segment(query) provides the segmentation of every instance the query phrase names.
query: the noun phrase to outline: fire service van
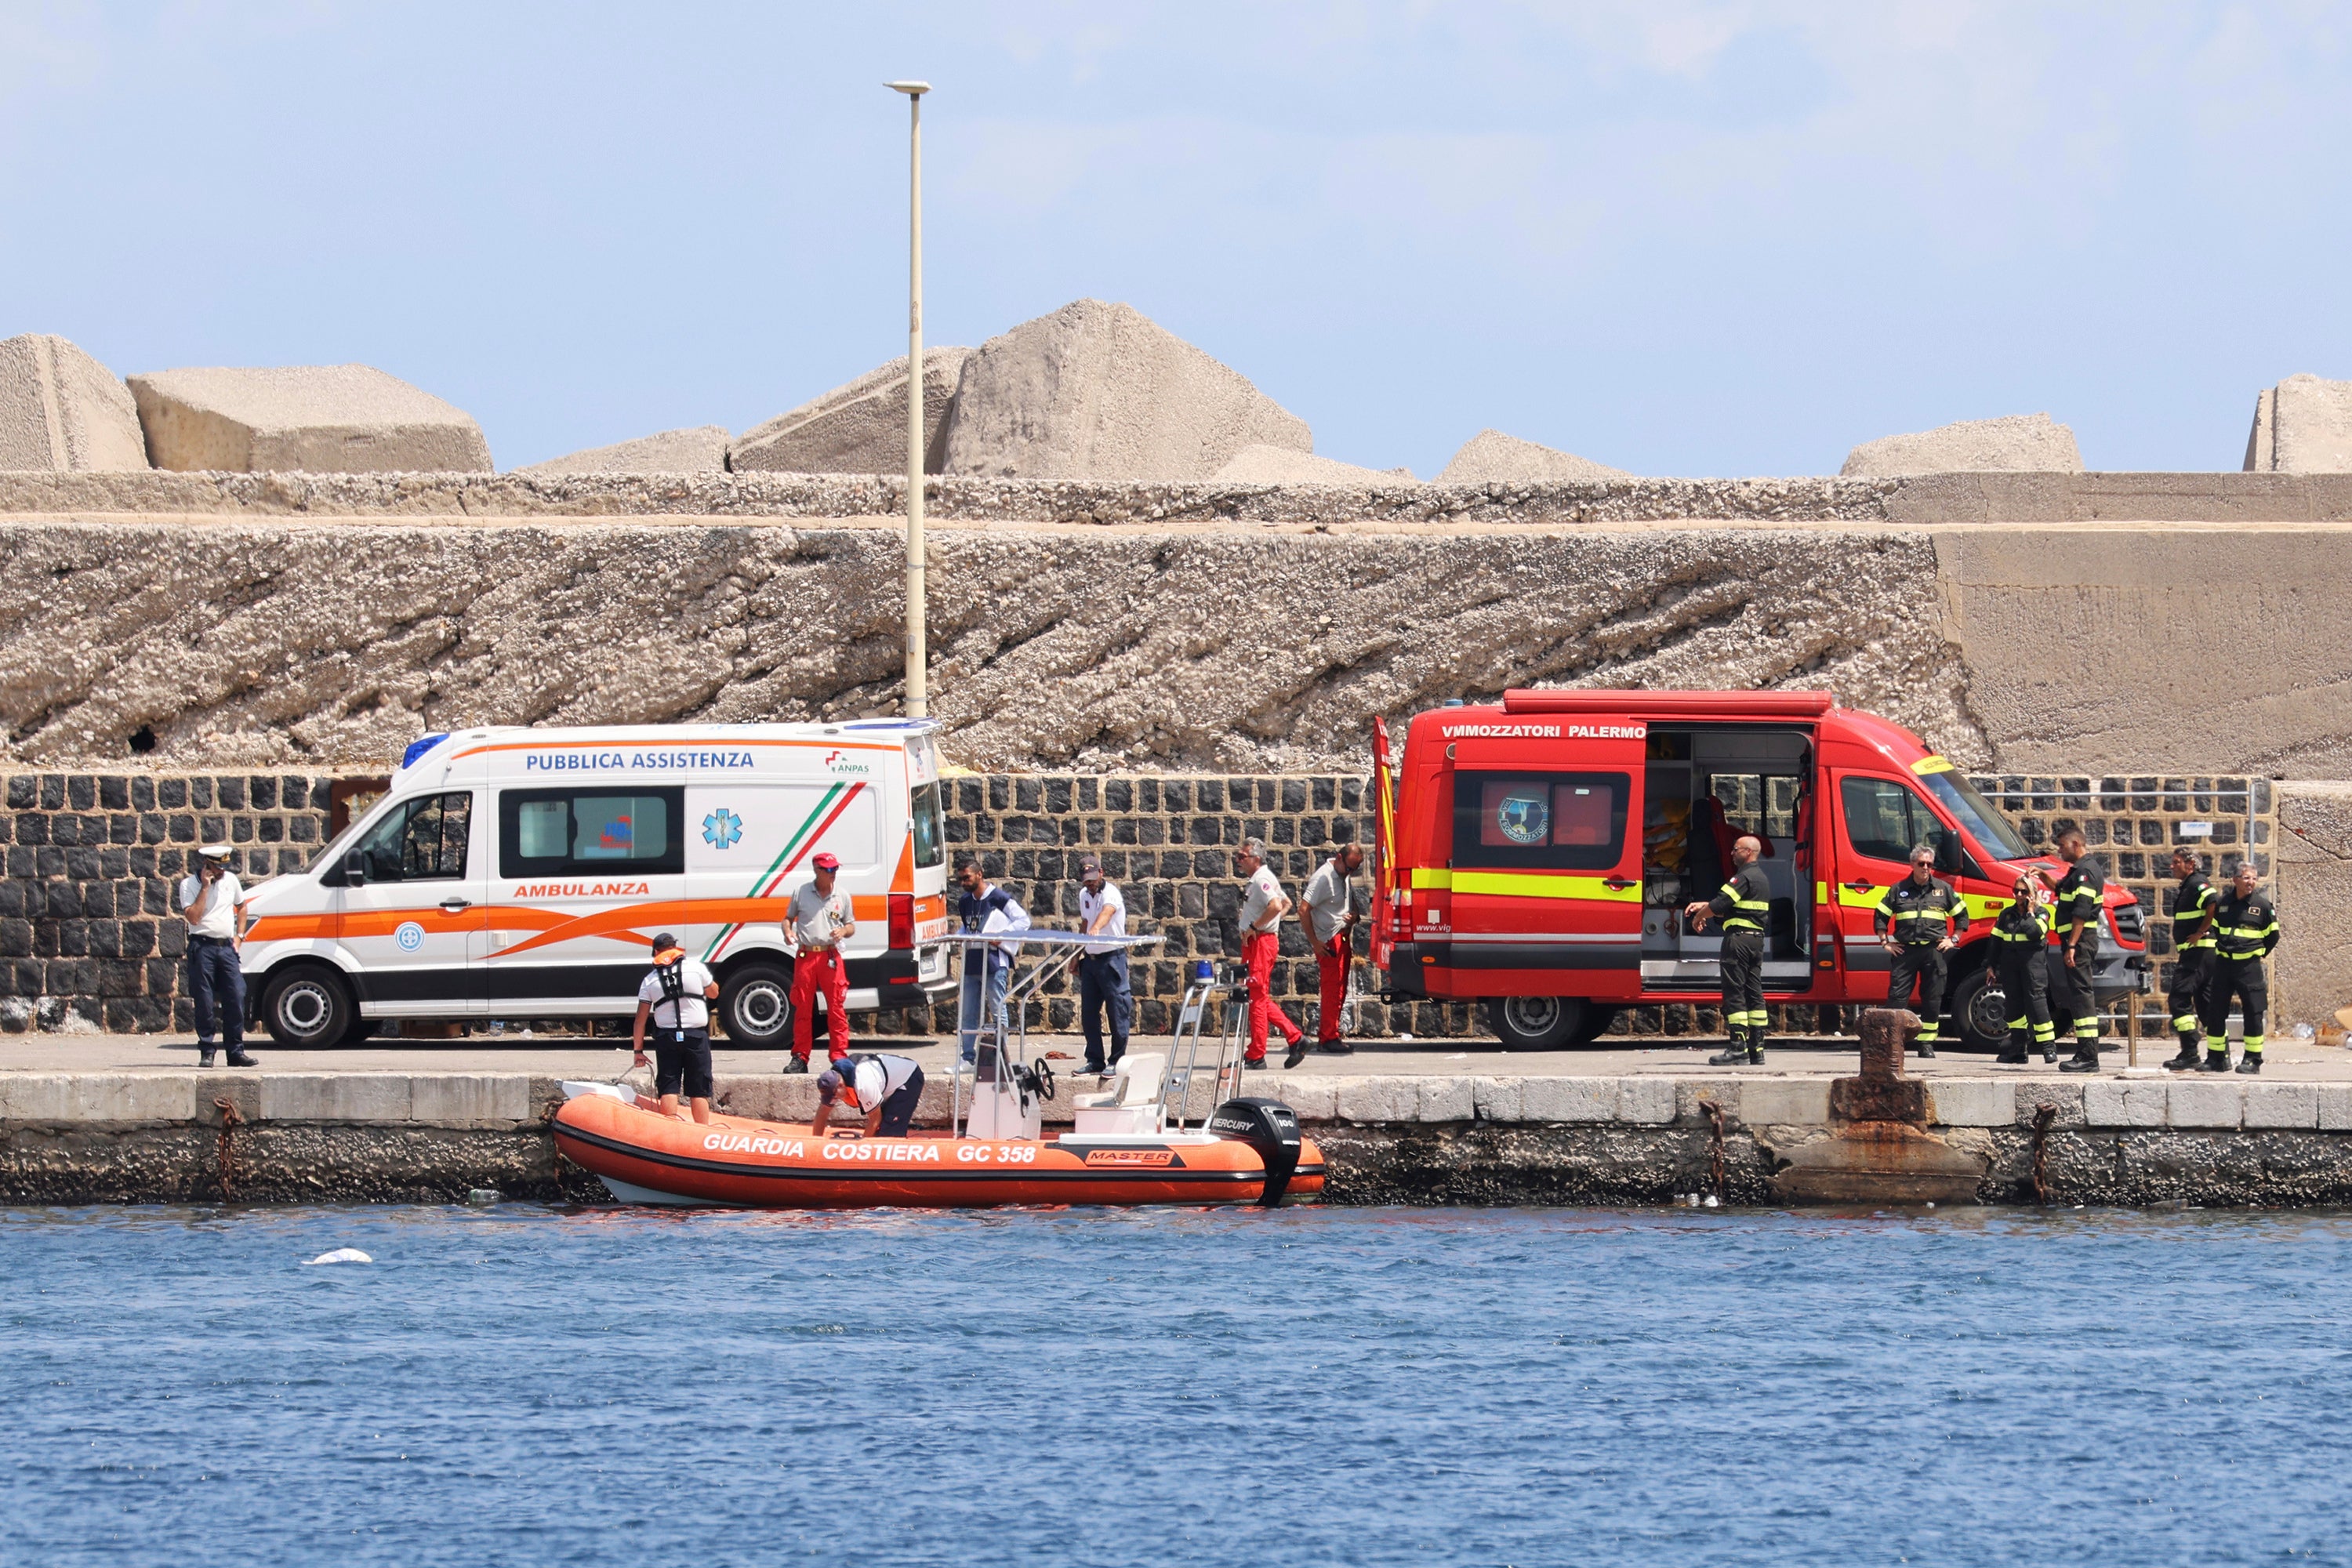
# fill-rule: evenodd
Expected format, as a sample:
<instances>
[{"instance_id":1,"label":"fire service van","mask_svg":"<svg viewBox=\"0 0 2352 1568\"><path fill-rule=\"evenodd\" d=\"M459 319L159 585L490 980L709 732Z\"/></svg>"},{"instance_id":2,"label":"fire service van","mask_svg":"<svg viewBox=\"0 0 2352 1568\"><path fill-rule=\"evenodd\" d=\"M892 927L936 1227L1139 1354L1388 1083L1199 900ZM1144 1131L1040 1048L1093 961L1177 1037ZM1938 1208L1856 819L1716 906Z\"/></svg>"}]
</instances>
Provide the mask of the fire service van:
<instances>
[{"instance_id":1,"label":"fire service van","mask_svg":"<svg viewBox=\"0 0 2352 1568\"><path fill-rule=\"evenodd\" d=\"M933 725L915 721L868 721L846 723L485 730L427 736L410 745L383 797L322 851L306 871L265 881L252 896L242 963L260 1022L285 1046L324 1046L363 1037L381 1020L630 1016L656 932L671 931L719 980L719 1025L738 1045L773 1046L789 1038L792 963L781 920L820 849L839 857L839 883L852 894L856 930L845 945L853 1010L925 1002L951 994L943 813Z\"/></svg>"},{"instance_id":2,"label":"fire service van","mask_svg":"<svg viewBox=\"0 0 2352 1568\"><path fill-rule=\"evenodd\" d=\"M1909 732L1880 718L1835 707L1828 692L1566 690L1507 691L1500 706L1450 706L1412 718L1393 774L1384 727L1376 725L1380 900L1374 952L1391 998L1479 1002L1507 1048L1532 1049L1591 1043L1630 1005L1710 1001L1720 994L1719 933L1687 930L1683 906L1713 896L1728 874L1735 837L1757 834L1771 893L1764 985L1774 1004L1884 1003L1891 958L1875 938L1874 911L1918 843L1935 847L1938 874L1964 898L1972 923L1949 961L1945 1009L1969 1048L1997 1050L2007 1036L2010 1006L1998 989L1990 918L2010 903L2020 869L2061 864L2032 848L1954 766ZM2096 987L2104 1005L2148 984L2142 911L2130 893L2109 884Z\"/></svg>"}]
</instances>

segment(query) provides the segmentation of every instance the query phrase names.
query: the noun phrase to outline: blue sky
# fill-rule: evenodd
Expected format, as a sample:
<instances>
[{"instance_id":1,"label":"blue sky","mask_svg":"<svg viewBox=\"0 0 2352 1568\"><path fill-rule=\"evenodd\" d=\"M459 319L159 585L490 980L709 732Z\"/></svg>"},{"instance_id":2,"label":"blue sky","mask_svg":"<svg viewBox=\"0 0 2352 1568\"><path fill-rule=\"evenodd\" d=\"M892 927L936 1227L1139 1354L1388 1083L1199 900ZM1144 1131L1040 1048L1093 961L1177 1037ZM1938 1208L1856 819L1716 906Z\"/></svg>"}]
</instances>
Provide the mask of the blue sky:
<instances>
[{"instance_id":1,"label":"blue sky","mask_svg":"<svg viewBox=\"0 0 2352 1568\"><path fill-rule=\"evenodd\" d=\"M1462 440L1490 426L1644 474L1832 473L1854 442L1958 419L2044 410L2073 426L2094 468L2236 468L2257 389L2298 370L2352 379L2351 10L2327 5L1643 4L736 5L209 4L50 5L0 0L0 332L63 332L124 374L178 365L369 362L472 411L502 468L681 425L751 426L904 351L905 109L883 79L926 76L928 340L971 343L1084 294L1128 301L1240 370L1311 425L1327 456L1433 475Z\"/></svg>"}]
</instances>

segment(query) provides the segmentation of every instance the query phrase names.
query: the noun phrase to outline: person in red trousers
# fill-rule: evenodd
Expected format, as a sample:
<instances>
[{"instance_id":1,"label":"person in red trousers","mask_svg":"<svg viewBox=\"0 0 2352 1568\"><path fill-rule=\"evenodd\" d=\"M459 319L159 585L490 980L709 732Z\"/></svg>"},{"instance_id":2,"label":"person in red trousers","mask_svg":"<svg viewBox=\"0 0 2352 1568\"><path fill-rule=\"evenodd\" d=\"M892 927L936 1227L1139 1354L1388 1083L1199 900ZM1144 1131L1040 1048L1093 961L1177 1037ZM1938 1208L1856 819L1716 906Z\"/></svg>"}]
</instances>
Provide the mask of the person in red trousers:
<instances>
[{"instance_id":1,"label":"person in red trousers","mask_svg":"<svg viewBox=\"0 0 2352 1568\"><path fill-rule=\"evenodd\" d=\"M813 1047L814 1004L821 993L826 1003L830 1061L838 1063L848 1055L847 976L839 944L856 931L850 895L835 888L839 859L829 852L821 852L812 858L813 879L793 892L783 923L797 950L792 997L794 1042L787 1073L806 1073Z\"/></svg>"},{"instance_id":2,"label":"person in red trousers","mask_svg":"<svg viewBox=\"0 0 2352 1568\"><path fill-rule=\"evenodd\" d=\"M1236 856L1240 873L1247 879L1239 913L1243 955L1249 973L1249 1038L1243 1065L1248 1068L1265 1068L1269 1026L1278 1026L1292 1051L1302 1049L1304 1032L1271 997L1272 969L1278 952L1277 926L1283 915L1292 908L1272 869L1265 863L1264 844L1255 837L1244 840Z\"/></svg>"},{"instance_id":3,"label":"person in red trousers","mask_svg":"<svg viewBox=\"0 0 2352 1568\"><path fill-rule=\"evenodd\" d=\"M1352 957L1351 938L1359 916L1354 908L1352 879L1364 858L1360 846L1351 843L1340 846L1308 880L1303 897L1302 916L1318 966L1319 1005L1317 1049L1328 1054L1349 1054L1341 1023ZM1307 1053L1303 1043L1295 1043L1286 1058L1285 1068L1297 1067Z\"/></svg>"}]
</instances>

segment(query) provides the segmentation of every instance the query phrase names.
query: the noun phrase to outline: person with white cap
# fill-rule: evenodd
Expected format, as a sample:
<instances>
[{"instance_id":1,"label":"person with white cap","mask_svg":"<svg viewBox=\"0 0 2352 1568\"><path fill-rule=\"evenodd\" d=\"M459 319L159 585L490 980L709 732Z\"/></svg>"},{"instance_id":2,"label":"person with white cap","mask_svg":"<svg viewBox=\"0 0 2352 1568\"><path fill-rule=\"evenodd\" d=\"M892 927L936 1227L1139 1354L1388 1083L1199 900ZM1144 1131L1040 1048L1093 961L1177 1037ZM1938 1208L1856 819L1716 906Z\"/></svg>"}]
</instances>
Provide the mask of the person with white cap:
<instances>
[{"instance_id":1,"label":"person with white cap","mask_svg":"<svg viewBox=\"0 0 2352 1568\"><path fill-rule=\"evenodd\" d=\"M681 1094L688 1102L693 1121L710 1122L713 1076L709 1031L709 1003L719 995L719 987L708 967L684 952L671 932L663 931L654 939L653 967L640 984L634 1032L635 1066L646 1066L646 1038L649 1020L656 1033L656 1084L664 1114L677 1118Z\"/></svg>"},{"instance_id":2,"label":"person with white cap","mask_svg":"<svg viewBox=\"0 0 2352 1568\"><path fill-rule=\"evenodd\" d=\"M835 886L839 859L831 852L820 852L812 858L813 879L795 889L789 901L783 925L797 952L791 1001L795 1044L784 1072L806 1074L814 1040L814 1005L821 990L827 1006L829 1058L836 1063L848 1055L847 973L839 943L856 931L851 896Z\"/></svg>"},{"instance_id":3,"label":"person with white cap","mask_svg":"<svg viewBox=\"0 0 2352 1568\"><path fill-rule=\"evenodd\" d=\"M235 1068L256 1065L242 1045L246 994L238 947L246 928L242 884L227 865L234 850L227 844L205 845L198 852L198 866L178 885L181 910L187 928L185 960L202 1068L215 1066L215 1029L226 1047L227 1063Z\"/></svg>"},{"instance_id":4,"label":"person with white cap","mask_svg":"<svg viewBox=\"0 0 2352 1568\"><path fill-rule=\"evenodd\" d=\"M1087 944L1076 963L1080 993L1080 1020L1086 1045L1086 1071L1103 1075L1116 1068L1126 1052L1131 1025L1132 1004L1127 950L1116 941ZM1125 904L1119 887L1107 879L1100 858L1090 853L1082 858L1079 913L1082 927L1090 937L1122 938L1127 934ZM1102 1028L1105 1009L1109 1015L1109 1047L1106 1058Z\"/></svg>"}]
</instances>

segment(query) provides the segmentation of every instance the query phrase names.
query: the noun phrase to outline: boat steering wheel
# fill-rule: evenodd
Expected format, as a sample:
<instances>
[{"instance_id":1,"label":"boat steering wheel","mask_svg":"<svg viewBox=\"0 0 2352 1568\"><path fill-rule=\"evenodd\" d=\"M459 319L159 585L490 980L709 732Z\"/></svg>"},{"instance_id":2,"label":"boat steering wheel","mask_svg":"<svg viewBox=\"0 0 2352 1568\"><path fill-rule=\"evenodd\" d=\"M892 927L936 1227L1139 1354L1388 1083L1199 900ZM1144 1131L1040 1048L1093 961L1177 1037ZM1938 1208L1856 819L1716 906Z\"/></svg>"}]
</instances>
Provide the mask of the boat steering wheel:
<instances>
[{"instance_id":1,"label":"boat steering wheel","mask_svg":"<svg viewBox=\"0 0 2352 1568\"><path fill-rule=\"evenodd\" d=\"M1049 1064L1042 1059L1033 1064L1032 1072L1033 1085L1042 1100L1051 1101L1056 1098L1056 1084L1055 1075Z\"/></svg>"}]
</instances>

